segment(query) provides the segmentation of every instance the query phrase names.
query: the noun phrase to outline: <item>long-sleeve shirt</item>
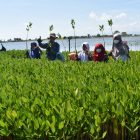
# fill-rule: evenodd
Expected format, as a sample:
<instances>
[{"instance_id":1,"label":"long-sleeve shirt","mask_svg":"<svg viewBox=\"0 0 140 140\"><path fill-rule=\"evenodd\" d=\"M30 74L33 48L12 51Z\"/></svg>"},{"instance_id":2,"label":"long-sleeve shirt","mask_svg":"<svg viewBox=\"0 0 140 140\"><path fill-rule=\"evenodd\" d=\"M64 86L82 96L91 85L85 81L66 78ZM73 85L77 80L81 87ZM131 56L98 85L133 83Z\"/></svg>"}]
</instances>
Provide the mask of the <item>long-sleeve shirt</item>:
<instances>
[{"instance_id":1,"label":"long-sleeve shirt","mask_svg":"<svg viewBox=\"0 0 140 140\"><path fill-rule=\"evenodd\" d=\"M49 42L44 44L40 42L38 42L40 47L44 49L46 49L46 55L49 60L55 60L58 52L59 52L60 48L60 45L56 42L52 42L54 43Z\"/></svg>"}]
</instances>

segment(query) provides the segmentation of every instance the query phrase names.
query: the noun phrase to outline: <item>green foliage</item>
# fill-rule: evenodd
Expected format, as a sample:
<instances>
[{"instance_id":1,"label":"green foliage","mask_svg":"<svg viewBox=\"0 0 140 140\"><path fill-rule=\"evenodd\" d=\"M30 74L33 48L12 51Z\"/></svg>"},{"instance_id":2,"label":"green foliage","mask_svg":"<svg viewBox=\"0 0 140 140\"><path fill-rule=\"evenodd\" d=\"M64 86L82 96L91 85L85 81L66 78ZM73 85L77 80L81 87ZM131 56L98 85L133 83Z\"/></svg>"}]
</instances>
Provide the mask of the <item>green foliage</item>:
<instances>
[{"instance_id":1,"label":"green foliage","mask_svg":"<svg viewBox=\"0 0 140 140\"><path fill-rule=\"evenodd\" d=\"M32 23L30 21L26 27L26 30L29 31L32 27Z\"/></svg>"},{"instance_id":2,"label":"green foliage","mask_svg":"<svg viewBox=\"0 0 140 140\"><path fill-rule=\"evenodd\" d=\"M104 25L99 25L99 29L102 33L104 30Z\"/></svg>"},{"instance_id":3,"label":"green foliage","mask_svg":"<svg viewBox=\"0 0 140 140\"><path fill-rule=\"evenodd\" d=\"M0 68L0 136L13 136L14 139L55 139L75 140L84 139L104 139L113 134L117 137L121 136L123 140L127 131L127 138L130 139L136 138L140 125L140 107L139 109L140 101L140 61L140 52L130 52L131 60L125 63L120 61L115 62L111 60L107 63L98 63L92 62L82 63L70 61L63 63L59 61L48 61L45 59L35 60L37 59L25 59L22 51L21 53L17 51L8 51L10 52L1 53L0 58L1 59ZM116 139L112 137L109 139Z\"/></svg>"},{"instance_id":4,"label":"green foliage","mask_svg":"<svg viewBox=\"0 0 140 140\"><path fill-rule=\"evenodd\" d=\"M75 29L75 20L73 19L71 19L71 24L73 29Z\"/></svg>"},{"instance_id":5,"label":"green foliage","mask_svg":"<svg viewBox=\"0 0 140 140\"><path fill-rule=\"evenodd\" d=\"M113 25L113 22L111 18L109 21L108 19L108 25L111 26Z\"/></svg>"},{"instance_id":6,"label":"green foliage","mask_svg":"<svg viewBox=\"0 0 140 140\"><path fill-rule=\"evenodd\" d=\"M49 25L49 29L50 33L53 31L54 27L52 24L50 27Z\"/></svg>"}]
</instances>

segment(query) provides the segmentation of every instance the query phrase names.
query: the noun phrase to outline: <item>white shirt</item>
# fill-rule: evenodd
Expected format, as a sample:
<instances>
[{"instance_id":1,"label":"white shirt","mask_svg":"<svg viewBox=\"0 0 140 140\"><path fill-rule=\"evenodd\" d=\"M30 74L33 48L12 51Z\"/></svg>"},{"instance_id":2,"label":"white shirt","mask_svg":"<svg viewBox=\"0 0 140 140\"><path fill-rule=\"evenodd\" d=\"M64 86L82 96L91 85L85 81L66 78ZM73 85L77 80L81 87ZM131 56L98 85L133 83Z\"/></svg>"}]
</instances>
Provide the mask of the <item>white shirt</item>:
<instances>
[{"instance_id":1,"label":"white shirt","mask_svg":"<svg viewBox=\"0 0 140 140\"><path fill-rule=\"evenodd\" d=\"M88 55L84 53L86 52L83 51L78 53L78 57L81 61L85 62L88 61Z\"/></svg>"}]
</instances>

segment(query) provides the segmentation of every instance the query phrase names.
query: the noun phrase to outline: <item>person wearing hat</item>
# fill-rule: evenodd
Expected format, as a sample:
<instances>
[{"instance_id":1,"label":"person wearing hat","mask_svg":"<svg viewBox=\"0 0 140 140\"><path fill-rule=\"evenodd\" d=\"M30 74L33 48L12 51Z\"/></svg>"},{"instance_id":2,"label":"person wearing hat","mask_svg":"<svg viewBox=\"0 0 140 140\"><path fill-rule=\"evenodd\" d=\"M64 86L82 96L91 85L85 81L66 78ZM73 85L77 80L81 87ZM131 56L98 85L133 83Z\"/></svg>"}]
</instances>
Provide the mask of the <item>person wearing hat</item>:
<instances>
[{"instance_id":1,"label":"person wearing hat","mask_svg":"<svg viewBox=\"0 0 140 140\"><path fill-rule=\"evenodd\" d=\"M44 49L46 49L46 56L48 59L49 60L56 60L57 58L57 54L59 53L60 49L60 45L56 42L55 41L56 37L55 33L51 33L49 38L49 42L47 43L42 43L41 37L37 40L40 47Z\"/></svg>"},{"instance_id":2,"label":"person wearing hat","mask_svg":"<svg viewBox=\"0 0 140 140\"><path fill-rule=\"evenodd\" d=\"M129 48L126 42L122 41L122 38L120 33L118 32L116 32L113 36L113 44L112 49L109 54L111 56L115 59L113 60L117 60L122 59L120 60L125 61L129 59L130 58L129 53Z\"/></svg>"}]
</instances>

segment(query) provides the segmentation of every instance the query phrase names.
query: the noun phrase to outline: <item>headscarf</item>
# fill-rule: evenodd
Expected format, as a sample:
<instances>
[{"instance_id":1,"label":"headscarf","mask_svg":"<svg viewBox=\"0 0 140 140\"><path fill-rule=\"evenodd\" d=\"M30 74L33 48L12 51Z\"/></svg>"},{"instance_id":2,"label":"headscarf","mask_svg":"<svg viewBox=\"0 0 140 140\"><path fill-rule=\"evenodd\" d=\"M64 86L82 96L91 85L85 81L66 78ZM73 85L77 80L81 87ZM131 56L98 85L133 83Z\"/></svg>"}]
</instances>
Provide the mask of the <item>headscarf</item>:
<instances>
[{"instance_id":1,"label":"headscarf","mask_svg":"<svg viewBox=\"0 0 140 140\"><path fill-rule=\"evenodd\" d=\"M121 44L122 46L122 38L120 33L117 33L113 35L113 46L116 46L118 48ZM120 42L116 44L115 45L114 40L118 40Z\"/></svg>"},{"instance_id":2,"label":"headscarf","mask_svg":"<svg viewBox=\"0 0 140 140\"><path fill-rule=\"evenodd\" d=\"M105 56L106 52L104 46L101 44L96 44L95 47L93 54L93 57L94 61L104 61ZM97 52L98 49L101 49L101 52Z\"/></svg>"},{"instance_id":3,"label":"headscarf","mask_svg":"<svg viewBox=\"0 0 140 140\"><path fill-rule=\"evenodd\" d=\"M125 50L123 46L127 44L125 44L123 43L122 38L120 33L117 33L113 35L113 42L112 53L114 57L115 58L116 58L121 55L124 55L125 54ZM114 42L117 40L119 40L119 42L117 43Z\"/></svg>"},{"instance_id":4,"label":"headscarf","mask_svg":"<svg viewBox=\"0 0 140 140\"><path fill-rule=\"evenodd\" d=\"M83 45L85 45L88 52L90 49L88 42L83 42L82 45L82 49L84 52L83 47Z\"/></svg>"}]
</instances>

